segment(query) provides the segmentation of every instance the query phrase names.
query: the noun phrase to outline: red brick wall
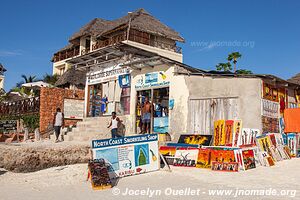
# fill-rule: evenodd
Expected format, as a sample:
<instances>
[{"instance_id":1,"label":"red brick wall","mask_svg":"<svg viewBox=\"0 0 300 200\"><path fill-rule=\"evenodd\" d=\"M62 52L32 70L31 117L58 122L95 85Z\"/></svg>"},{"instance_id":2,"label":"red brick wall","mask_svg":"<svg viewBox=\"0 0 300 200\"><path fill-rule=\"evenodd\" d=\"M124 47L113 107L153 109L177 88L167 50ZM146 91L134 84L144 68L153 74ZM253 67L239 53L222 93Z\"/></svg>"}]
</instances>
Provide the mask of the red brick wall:
<instances>
[{"instance_id":1,"label":"red brick wall","mask_svg":"<svg viewBox=\"0 0 300 200\"><path fill-rule=\"evenodd\" d=\"M40 132L42 133L47 130L48 125L53 123L54 113L56 112L56 108L59 107L63 110L64 108L63 103L64 105L64 99L67 98L80 99L84 99L84 90L75 90L75 94L73 90L58 88L41 88L40 97ZM65 120L65 126L73 125L75 124L80 120Z\"/></svg>"}]
</instances>

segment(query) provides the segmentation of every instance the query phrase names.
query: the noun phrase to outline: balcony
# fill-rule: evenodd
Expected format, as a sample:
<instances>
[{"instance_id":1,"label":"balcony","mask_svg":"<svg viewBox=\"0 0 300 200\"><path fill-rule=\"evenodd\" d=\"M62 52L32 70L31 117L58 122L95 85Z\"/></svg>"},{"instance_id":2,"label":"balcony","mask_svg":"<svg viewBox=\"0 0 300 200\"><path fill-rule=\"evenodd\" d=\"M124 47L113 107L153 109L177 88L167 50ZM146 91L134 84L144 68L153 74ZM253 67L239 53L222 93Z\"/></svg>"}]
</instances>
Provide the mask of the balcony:
<instances>
[{"instance_id":1,"label":"balcony","mask_svg":"<svg viewBox=\"0 0 300 200\"><path fill-rule=\"evenodd\" d=\"M70 58L80 55L84 55L92 51L108 46L120 43L127 40L127 35L127 31L124 31L119 34L108 38L103 40L99 40L94 44L93 44L91 50L90 48L82 49L80 53L79 46L68 50L62 51L54 55L53 61L56 62ZM182 55L182 51L181 47L176 46L176 43L171 40L172 42L169 43L161 41L162 40L158 41L156 36L154 36L148 33L135 30L130 30L129 38L128 39L131 41L158 48L174 52Z\"/></svg>"}]
</instances>

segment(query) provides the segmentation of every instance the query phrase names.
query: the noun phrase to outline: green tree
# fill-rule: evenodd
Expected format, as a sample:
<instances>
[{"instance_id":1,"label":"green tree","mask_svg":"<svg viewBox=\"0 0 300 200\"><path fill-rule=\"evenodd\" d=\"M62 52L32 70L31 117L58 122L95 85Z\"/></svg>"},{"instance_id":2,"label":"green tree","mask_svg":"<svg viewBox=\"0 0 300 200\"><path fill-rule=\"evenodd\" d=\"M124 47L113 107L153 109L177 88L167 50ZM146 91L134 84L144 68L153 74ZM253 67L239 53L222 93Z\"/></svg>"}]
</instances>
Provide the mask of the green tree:
<instances>
[{"instance_id":1,"label":"green tree","mask_svg":"<svg viewBox=\"0 0 300 200\"><path fill-rule=\"evenodd\" d=\"M219 71L230 72L232 69L230 62L226 63L220 63L217 65L216 66L217 71Z\"/></svg>"},{"instance_id":2,"label":"green tree","mask_svg":"<svg viewBox=\"0 0 300 200\"><path fill-rule=\"evenodd\" d=\"M59 77L59 75L57 74L52 75L48 74L45 74L43 77L43 81L52 85L56 85L55 84L57 81Z\"/></svg>"},{"instance_id":3,"label":"green tree","mask_svg":"<svg viewBox=\"0 0 300 200\"><path fill-rule=\"evenodd\" d=\"M234 73L236 73L237 69L236 64L238 59L242 57L242 55L238 52L234 52L230 54L229 54L227 59L230 63L231 62L233 61L234 67Z\"/></svg>"},{"instance_id":4,"label":"green tree","mask_svg":"<svg viewBox=\"0 0 300 200\"><path fill-rule=\"evenodd\" d=\"M242 69L240 69L235 72L238 74L252 74L254 73L250 70Z\"/></svg>"},{"instance_id":5,"label":"green tree","mask_svg":"<svg viewBox=\"0 0 300 200\"><path fill-rule=\"evenodd\" d=\"M21 77L23 78L25 83L31 83L37 81L36 76L31 76L31 75L27 77L26 75L22 75Z\"/></svg>"}]
</instances>

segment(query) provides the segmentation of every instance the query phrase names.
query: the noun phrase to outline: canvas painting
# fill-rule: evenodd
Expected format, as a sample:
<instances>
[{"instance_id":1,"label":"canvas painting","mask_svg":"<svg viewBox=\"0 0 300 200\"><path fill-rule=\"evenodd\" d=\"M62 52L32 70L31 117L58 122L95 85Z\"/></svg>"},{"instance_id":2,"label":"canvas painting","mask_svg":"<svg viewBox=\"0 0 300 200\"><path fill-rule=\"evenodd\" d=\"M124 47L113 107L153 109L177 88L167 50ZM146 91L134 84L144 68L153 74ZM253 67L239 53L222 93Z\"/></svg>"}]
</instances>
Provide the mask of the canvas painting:
<instances>
[{"instance_id":1,"label":"canvas painting","mask_svg":"<svg viewBox=\"0 0 300 200\"><path fill-rule=\"evenodd\" d=\"M257 143L261 151L264 151L269 153L270 155L270 147L272 144L272 143L269 136L262 136L257 138Z\"/></svg>"},{"instance_id":2,"label":"canvas painting","mask_svg":"<svg viewBox=\"0 0 300 200\"><path fill-rule=\"evenodd\" d=\"M200 148L199 150L197 162L196 167L199 168L211 168L211 150L207 148Z\"/></svg>"},{"instance_id":3,"label":"canvas painting","mask_svg":"<svg viewBox=\"0 0 300 200\"><path fill-rule=\"evenodd\" d=\"M249 144L253 145L256 144L256 137L262 136L261 135L261 131L258 129L251 129L251 134L249 142Z\"/></svg>"},{"instance_id":4,"label":"canvas painting","mask_svg":"<svg viewBox=\"0 0 300 200\"><path fill-rule=\"evenodd\" d=\"M197 148L178 148L176 151L173 165L175 166L188 167L196 167L196 165L198 157L199 149Z\"/></svg>"},{"instance_id":5,"label":"canvas painting","mask_svg":"<svg viewBox=\"0 0 300 200\"><path fill-rule=\"evenodd\" d=\"M297 153L297 134L293 133L288 133L287 136L287 146L289 147L291 154L292 157L296 157Z\"/></svg>"},{"instance_id":6,"label":"canvas painting","mask_svg":"<svg viewBox=\"0 0 300 200\"><path fill-rule=\"evenodd\" d=\"M212 135L180 135L180 139L179 137L178 143L182 143L186 144L197 145L209 146L211 142L212 138Z\"/></svg>"},{"instance_id":7,"label":"canvas painting","mask_svg":"<svg viewBox=\"0 0 300 200\"><path fill-rule=\"evenodd\" d=\"M235 159L234 150L226 150L216 149L212 149L211 152L211 161L214 162L212 161L221 162L235 162Z\"/></svg>"},{"instance_id":8,"label":"canvas painting","mask_svg":"<svg viewBox=\"0 0 300 200\"><path fill-rule=\"evenodd\" d=\"M251 129L247 128L243 128L241 133L240 136L240 137L239 141L238 146L244 146L250 144L251 133Z\"/></svg>"},{"instance_id":9,"label":"canvas painting","mask_svg":"<svg viewBox=\"0 0 300 200\"><path fill-rule=\"evenodd\" d=\"M251 149L249 150L243 150L242 152L243 162L243 166L244 170L247 170L256 168L255 161L254 151Z\"/></svg>"},{"instance_id":10,"label":"canvas painting","mask_svg":"<svg viewBox=\"0 0 300 200\"><path fill-rule=\"evenodd\" d=\"M225 145L228 146L232 146L233 140L234 124L234 120L226 120L225 123Z\"/></svg>"},{"instance_id":11,"label":"canvas painting","mask_svg":"<svg viewBox=\"0 0 300 200\"><path fill-rule=\"evenodd\" d=\"M217 171L234 172L238 172L239 168L239 163L237 162L214 162L216 161L212 162L211 170L212 169L213 171Z\"/></svg>"},{"instance_id":12,"label":"canvas painting","mask_svg":"<svg viewBox=\"0 0 300 200\"><path fill-rule=\"evenodd\" d=\"M232 146L234 147L238 147L239 140L242 129L242 121L240 120L235 120L234 122L234 126L233 130L234 128L233 137L233 142Z\"/></svg>"},{"instance_id":13,"label":"canvas painting","mask_svg":"<svg viewBox=\"0 0 300 200\"><path fill-rule=\"evenodd\" d=\"M225 120L219 120L214 122L214 141L213 145L216 146L221 146L225 145Z\"/></svg>"},{"instance_id":14,"label":"canvas painting","mask_svg":"<svg viewBox=\"0 0 300 200\"><path fill-rule=\"evenodd\" d=\"M177 147L164 146L160 146L159 151L163 156L175 156L176 148Z\"/></svg>"}]
</instances>

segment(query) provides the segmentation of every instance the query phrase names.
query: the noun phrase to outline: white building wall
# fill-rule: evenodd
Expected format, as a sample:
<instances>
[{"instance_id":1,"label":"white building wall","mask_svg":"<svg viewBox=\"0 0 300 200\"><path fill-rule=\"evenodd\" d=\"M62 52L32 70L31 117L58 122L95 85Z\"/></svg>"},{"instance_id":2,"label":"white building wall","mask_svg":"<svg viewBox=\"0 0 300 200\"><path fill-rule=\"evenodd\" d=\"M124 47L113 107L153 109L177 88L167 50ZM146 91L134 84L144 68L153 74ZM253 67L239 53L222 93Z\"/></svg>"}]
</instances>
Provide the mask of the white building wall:
<instances>
[{"instance_id":1,"label":"white building wall","mask_svg":"<svg viewBox=\"0 0 300 200\"><path fill-rule=\"evenodd\" d=\"M0 76L0 89L4 89L4 86L5 76L1 75Z\"/></svg>"}]
</instances>

